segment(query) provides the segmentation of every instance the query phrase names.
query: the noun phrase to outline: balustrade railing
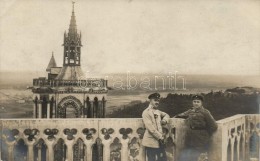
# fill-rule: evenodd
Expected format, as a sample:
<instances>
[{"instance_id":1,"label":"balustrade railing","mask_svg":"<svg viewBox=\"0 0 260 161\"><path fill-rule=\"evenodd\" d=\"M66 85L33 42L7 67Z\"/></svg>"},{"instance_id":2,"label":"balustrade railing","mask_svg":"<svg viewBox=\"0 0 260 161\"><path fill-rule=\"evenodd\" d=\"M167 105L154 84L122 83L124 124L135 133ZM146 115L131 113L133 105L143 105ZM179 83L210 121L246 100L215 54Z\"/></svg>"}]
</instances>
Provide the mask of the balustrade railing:
<instances>
[{"instance_id":1,"label":"balustrade railing","mask_svg":"<svg viewBox=\"0 0 260 161\"><path fill-rule=\"evenodd\" d=\"M55 87L61 87L72 86L76 86L84 88L104 87L107 87L107 80L103 79L96 79L78 80L57 80L39 79L33 79L33 86L38 86Z\"/></svg>"},{"instance_id":2,"label":"balustrade railing","mask_svg":"<svg viewBox=\"0 0 260 161\"><path fill-rule=\"evenodd\" d=\"M144 148L141 143L145 129L143 124L142 119L81 119L36 119L6 120L4 119L0 120L1 132L1 157L3 161L54 161L109 161L145 161L145 153ZM211 145L209 151L209 160L214 161L246 161L259 159L259 119L260 115L237 115L218 121L218 130L213 135ZM171 118L169 124L162 129L167 137L166 153L169 160L173 161L177 160L178 155L184 146L186 127L183 119Z\"/></svg>"}]
</instances>

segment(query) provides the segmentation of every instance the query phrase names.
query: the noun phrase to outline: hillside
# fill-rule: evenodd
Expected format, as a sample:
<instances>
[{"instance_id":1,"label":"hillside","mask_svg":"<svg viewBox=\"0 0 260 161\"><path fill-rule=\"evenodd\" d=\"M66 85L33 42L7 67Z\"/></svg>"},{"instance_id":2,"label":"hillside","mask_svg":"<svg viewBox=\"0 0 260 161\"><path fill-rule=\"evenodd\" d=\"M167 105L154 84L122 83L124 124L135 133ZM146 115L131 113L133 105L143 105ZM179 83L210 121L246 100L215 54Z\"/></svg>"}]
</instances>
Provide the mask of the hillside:
<instances>
[{"instance_id":1,"label":"hillside","mask_svg":"<svg viewBox=\"0 0 260 161\"><path fill-rule=\"evenodd\" d=\"M252 114L259 113L259 104L257 98L259 99L259 95L255 94L247 95L226 95L222 92L211 92L204 95L205 97L204 107L208 109L212 114L216 120L219 120L237 114ZM168 96L162 99L159 106L159 109L167 113L172 117L177 114L183 112L187 110L192 106L191 99L192 95L184 94L168 94ZM119 109L107 117L114 118L119 118L117 117L126 118L140 118L144 109L148 106L149 102L145 102L136 104L123 109Z\"/></svg>"}]
</instances>

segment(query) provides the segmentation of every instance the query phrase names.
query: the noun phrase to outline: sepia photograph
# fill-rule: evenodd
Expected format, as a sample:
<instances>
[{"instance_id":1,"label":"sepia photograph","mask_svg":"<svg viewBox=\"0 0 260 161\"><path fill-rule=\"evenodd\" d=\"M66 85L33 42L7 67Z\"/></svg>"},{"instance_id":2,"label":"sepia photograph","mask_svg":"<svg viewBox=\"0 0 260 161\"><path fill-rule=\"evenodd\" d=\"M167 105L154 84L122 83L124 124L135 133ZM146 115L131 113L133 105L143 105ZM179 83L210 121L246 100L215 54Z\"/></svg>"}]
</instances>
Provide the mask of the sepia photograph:
<instances>
[{"instance_id":1,"label":"sepia photograph","mask_svg":"<svg viewBox=\"0 0 260 161\"><path fill-rule=\"evenodd\" d=\"M0 161L260 161L260 156L260 0L254 0L135 0L0 0Z\"/></svg>"}]
</instances>

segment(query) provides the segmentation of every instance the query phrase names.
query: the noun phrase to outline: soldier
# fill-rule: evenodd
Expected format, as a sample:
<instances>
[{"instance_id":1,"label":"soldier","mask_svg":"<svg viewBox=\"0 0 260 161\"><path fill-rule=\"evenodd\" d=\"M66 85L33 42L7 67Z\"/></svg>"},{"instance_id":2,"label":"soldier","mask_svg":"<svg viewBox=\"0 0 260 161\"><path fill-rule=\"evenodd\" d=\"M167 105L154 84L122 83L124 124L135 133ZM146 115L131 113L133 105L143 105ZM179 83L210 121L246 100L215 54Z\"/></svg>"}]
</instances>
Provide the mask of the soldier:
<instances>
[{"instance_id":1,"label":"soldier","mask_svg":"<svg viewBox=\"0 0 260 161\"><path fill-rule=\"evenodd\" d=\"M180 156L179 161L198 161L199 156L203 153L206 153L209 145L209 141L211 136L213 132L217 130L217 126L216 122L208 110L205 109L202 104L203 104L204 98L202 95L197 94L192 97L192 101L193 107L187 111L183 113L176 115L175 118L183 118L187 119L185 121L187 126L187 130L185 138L185 146Z\"/></svg>"},{"instance_id":2,"label":"soldier","mask_svg":"<svg viewBox=\"0 0 260 161\"><path fill-rule=\"evenodd\" d=\"M167 159L164 145L165 143L165 137L162 131L162 125L166 125L168 123L169 115L164 112L160 111L157 109L159 104L160 94L158 93L154 93L148 96L150 102L149 106L143 111L142 116L143 120L146 130L143 139L142 144L145 148L148 161L156 161L156 157L158 161L167 161Z\"/></svg>"}]
</instances>

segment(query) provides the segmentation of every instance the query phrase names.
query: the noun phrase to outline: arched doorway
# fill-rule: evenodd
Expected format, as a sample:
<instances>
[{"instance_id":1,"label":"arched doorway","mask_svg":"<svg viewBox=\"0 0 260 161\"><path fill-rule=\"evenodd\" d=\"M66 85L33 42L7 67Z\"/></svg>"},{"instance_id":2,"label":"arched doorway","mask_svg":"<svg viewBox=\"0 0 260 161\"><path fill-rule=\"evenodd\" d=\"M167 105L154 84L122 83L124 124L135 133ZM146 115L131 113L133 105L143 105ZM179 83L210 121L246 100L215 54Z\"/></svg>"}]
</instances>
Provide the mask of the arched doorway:
<instances>
[{"instance_id":1,"label":"arched doorway","mask_svg":"<svg viewBox=\"0 0 260 161\"><path fill-rule=\"evenodd\" d=\"M73 96L68 96L64 98L59 102L57 110L57 118L77 118L81 116L82 115L81 110L83 107L82 103L75 97Z\"/></svg>"}]
</instances>

